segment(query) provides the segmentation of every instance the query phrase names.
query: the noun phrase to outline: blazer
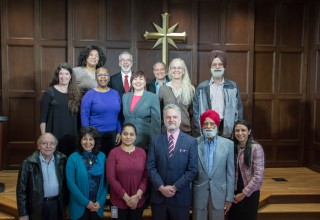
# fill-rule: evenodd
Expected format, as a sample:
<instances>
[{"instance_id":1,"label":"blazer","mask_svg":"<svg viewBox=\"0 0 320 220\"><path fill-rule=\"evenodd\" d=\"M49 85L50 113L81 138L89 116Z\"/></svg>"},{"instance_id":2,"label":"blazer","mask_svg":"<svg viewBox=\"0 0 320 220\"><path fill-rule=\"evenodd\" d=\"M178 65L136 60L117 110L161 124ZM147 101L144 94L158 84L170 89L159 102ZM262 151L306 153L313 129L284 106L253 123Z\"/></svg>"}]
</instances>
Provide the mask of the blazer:
<instances>
[{"instance_id":1,"label":"blazer","mask_svg":"<svg viewBox=\"0 0 320 220\"><path fill-rule=\"evenodd\" d=\"M124 86L123 84L121 72L120 72L113 75L111 76L109 81L108 86L109 87L118 91L121 99L124 93L125 94ZM121 127L124 121L124 118L123 113L122 106L121 104L121 109L118 116L121 124Z\"/></svg>"},{"instance_id":2,"label":"blazer","mask_svg":"<svg viewBox=\"0 0 320 220\"><path fill-rule=\"evenodd\" d=\"M123 94L125 94L124 86L123 84L121 72L120 72L110 77L110 82L109 80L108 87L109 87L113 89L117 90L121 98Z\"/></svg>"},{"instance_id":3,"label":"blazer","mask_svg":"<svg viewBox=\"0 0 320 220\"><path fill-rule=\"evenodd\" d=\"M151 191L151 203L160 204L166 202L170 205L184 207L191 206L191 201L192 195L191 186L192 180L196 177L198 170L198 158L197 143L196 139L181 131L180 132L174 150L173 156L169 159L168 148L168 142L167 131L153 137L151 143L148 153L147 164L147 168L148 176L152 184ZM173 197L167 198L158 190L161 185L173 185L177 188L177 192Z\"/></svg>"},{"instance_id":4,"label":"blazer","mask_svg":"<svg viewBox=\"0 0 320 220\"><path fill-rule=\"evenodd\" d=\"M205 150L204 137L202 136L197 138L198 144L198 152L199 156L198 163L199 169L197 177L193 180L193 208L198 209L204 209L207 205L208 198L210 195L214 209L223 209L226 201L233 202L234 196L234 182L235 178L234 165L234 145L232 141L228 139L218 136L217 139L217 143L211 173L208 173L207 164L205 156ZM210 193L208 193L208 188Z\"/></svg>"},{"instance_id":5,"label":"blazer","mask_svg":"<svg viewBox=\"0 0 320 220\"><path fill-rule=\"evenodd\" d=\"M150 139L152 135L159 134L161 130L160 105L158 96L145 90L141 98L134 108L133 112L130 111L130 108L133 95L133 92L125 93L122 98L124 119L124 123L130 123L134 124L137 130L137 138L134 144L139 147L143 148L147 150L150 144Z\"/></svg>"},{"instance_id":6,"label":"blazer","mask_svg":"<svg viewBox=\"0 0 320 220\"><path fill-rule=\"evenodd\" d=\"M156 85L155 87L156 78L153 78L147 86L147 91L151 92L156 94ZM170 80L167 74L166 79L166 81L169 82Z\"/></svg>"}]
</instances>

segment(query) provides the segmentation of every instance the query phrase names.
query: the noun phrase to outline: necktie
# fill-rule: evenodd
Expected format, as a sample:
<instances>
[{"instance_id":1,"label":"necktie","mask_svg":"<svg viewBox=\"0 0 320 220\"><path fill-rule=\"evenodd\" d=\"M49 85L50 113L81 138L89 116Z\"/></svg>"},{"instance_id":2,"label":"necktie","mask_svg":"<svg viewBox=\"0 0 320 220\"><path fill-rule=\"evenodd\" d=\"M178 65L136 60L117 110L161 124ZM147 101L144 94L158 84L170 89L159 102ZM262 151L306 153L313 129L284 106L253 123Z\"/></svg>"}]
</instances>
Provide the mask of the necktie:
<instances>
[{"instance_id":1,"label":"necktie","mask_svg":"<svg viewBox=\"0 0 320 220\"><path fill-rule=\"evenodd\" d=\"M124 84L125 93L128 93L129 92L129 88L128 75L125 75Z\"/></svg>"},{"instance_id":2,"label":"necktie","mask_svg":"<svg viewBox=\"0 0 320 220\"><path fill-rule=\"evenodd\" d=\"M169 149L168 147L169 154L169 158L171 158L172 157L175 146L174 145L174 139L173 135L170 135L169 138Z\"/></svg>"}]
</instances>

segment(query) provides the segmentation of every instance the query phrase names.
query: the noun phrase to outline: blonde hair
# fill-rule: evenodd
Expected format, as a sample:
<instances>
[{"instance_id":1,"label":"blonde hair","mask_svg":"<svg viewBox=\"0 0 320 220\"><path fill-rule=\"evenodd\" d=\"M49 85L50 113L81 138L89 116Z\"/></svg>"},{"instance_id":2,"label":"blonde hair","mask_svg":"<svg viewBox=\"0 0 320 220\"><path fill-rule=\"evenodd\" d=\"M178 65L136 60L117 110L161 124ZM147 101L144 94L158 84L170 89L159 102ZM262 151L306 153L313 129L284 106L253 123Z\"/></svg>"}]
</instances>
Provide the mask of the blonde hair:
<instances>
[{"instance_id":1,"label":"blonde hair","mask_svg":"<svg viewBox=\"0 0 320 220\"><path fill-rule=\"evenodd\" d=\"M182 76L182 87L181 98L182 102L184 105L188 105L192 102L195 91L195 89L193 85L192 85L189 77L188 70L184 61L180 58L173 58L169 65L168 72L168 76L171 81L172 77L172 72L171 68L174 62L180 62L181 65L184 71L184 73Z\"/></svg>"}]
</instances>

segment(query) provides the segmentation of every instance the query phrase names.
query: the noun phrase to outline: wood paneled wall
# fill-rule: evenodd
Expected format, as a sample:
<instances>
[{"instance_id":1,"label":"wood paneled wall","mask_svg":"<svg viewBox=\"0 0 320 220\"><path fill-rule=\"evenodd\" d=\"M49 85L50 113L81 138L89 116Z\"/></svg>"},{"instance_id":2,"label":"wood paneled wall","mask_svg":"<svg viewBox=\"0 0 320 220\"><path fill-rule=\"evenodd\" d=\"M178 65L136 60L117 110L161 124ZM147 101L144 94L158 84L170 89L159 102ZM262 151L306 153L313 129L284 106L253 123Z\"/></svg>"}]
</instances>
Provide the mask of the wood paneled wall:
<instances>
[{"instance_id":1,"label":"wood paneled wall","mask_svg":"<svg viewBox=\"0 0 320 220\"><path fill-rule=\"evenodd\" d=\"M152 79L152 65L161 59L161 46L151 50L155 42L143 40L144 30L155 31L152 22L162 26L161 14L167 11L170 15L169 27L179 22L175 32L187 31L187 42L176 42L178 50L170 47L169 60L179 57L185 60L194 86L210 77L207 61L207 54L214 49L226 50L227 58L227 77L239 84L244 107L244 118L253 123L253 135L264 147L268 167L298 166L307 165L315 167L320 166L320 127L317 122L320 116L319 86L320 84L318 67L320 42L319 31L319 4L310 0L196 0L77 0L1 0L1 59L2 81L2 113L10 118L5 127L5 137L1 161L2 169L11 169L19 167L21 160L36 148L35 141L39 134L39 106L42 95L54 70L59 63L66 61L75 66L79 52L88 44L95 44L101 46L107 55L107 67L111 73L119 72L118 61L118 54L125 50L131 51L134 57L134 70L141 69Z\"/></svg>"}]
</instances>

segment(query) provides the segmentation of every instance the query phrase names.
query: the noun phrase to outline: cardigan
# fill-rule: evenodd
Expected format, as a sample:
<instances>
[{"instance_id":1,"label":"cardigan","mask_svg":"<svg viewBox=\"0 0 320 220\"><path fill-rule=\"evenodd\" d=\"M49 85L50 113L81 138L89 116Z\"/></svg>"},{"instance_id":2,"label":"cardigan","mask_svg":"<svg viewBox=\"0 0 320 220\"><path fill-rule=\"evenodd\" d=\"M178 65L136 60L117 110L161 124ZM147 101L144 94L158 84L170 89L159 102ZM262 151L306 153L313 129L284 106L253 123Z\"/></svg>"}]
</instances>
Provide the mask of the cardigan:
<instances>
[{"instance_id":1,"label":"cardigan","mask_svg":"<svg viewBox=\"0 0 320 220\"><path fill-rule=\"evenodd\" d=\"M70 191L69 209L70 219L73 220L80 218L83 214L87 206L90 202L89 197L89 185L87 169L86 168L81 155L79 152L73 152L68 159L66 167L66 174L67 184ZM105 166L106 158L103 152L99 152L97 156L97 160L100 165L102 170L100 182L96 201L100 204L100 208L98 211L98 216L102 217L107 194L107 182L105 178Z\"/></svg>"}]
</instances>

